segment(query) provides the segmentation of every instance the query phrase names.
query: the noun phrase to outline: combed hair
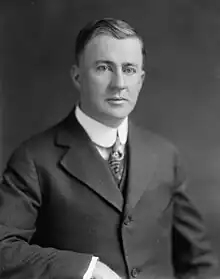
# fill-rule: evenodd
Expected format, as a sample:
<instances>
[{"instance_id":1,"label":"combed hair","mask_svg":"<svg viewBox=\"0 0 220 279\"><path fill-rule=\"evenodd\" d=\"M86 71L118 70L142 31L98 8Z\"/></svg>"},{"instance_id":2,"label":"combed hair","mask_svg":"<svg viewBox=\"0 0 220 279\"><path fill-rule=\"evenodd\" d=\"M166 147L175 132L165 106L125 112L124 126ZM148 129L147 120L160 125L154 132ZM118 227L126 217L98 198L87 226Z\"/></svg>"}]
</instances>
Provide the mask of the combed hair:
<instances>
[{"instance_id":1,"label":"combed hair","mask_svg":"<svg viewBox=\"0 0 220 279\"><path fill-rule=\"evenodd\" d=\"M76 64L79 65L80 56L84 50L85 46L87 45L90 40L99 35L103 34L112 36L118 39L123 39L131 37L138 38L142 45L143 62L145 59L146 55L146 51L144 46L144 42L140 35L137 32L137 31L126 22L125 21L111 18L105 18L103 19L89 22L79 33L76 39L75 48L75 56Z\"/></svg>"}]
</instances>

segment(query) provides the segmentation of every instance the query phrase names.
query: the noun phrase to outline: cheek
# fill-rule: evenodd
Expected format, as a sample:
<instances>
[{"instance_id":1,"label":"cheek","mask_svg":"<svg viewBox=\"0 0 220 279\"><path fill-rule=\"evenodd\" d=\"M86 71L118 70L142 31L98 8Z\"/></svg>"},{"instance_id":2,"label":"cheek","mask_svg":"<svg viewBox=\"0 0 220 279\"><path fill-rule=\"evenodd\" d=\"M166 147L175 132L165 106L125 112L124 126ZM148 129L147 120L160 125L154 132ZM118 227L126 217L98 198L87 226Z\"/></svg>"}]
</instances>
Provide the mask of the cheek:
<instances>
[{"instance_id":1,"label":"cheek","mask_svg":"<svg viewBox=\"0 0 220 279\"><path fill-rule=\"evenodd\" d=\"M90 76L87 81L87 85L90 90L93 91L94 91L95 94L102 93L105 91L109 84L108 78L104 76Z\"/></svg>"},{"instance_id":2,"label":"cheek","mask_svg":"<svg viewBox=\"0 0 220 279\"><path fill-rule=\"evenodd\" d=\"M142 83L138 81L133 81L135 82L131 82L128 84L129 92L133 97L133 99L137 98L142 87Z\"/></svg>"},{"instance_id":3,"label":"cheek","mask_svg":"<svg viewBox=\"0 0 220 279\"><path fill-rule=\"evenodd\" d=\"M105 93L107 90L107 86L100 81L100 80L92 78L88 79L83 84L83 88L81 93L82 93L84 101L85 102L92 104L96 106L102 106L103 101L106 94Z\"/></svg>"}]
</instances>

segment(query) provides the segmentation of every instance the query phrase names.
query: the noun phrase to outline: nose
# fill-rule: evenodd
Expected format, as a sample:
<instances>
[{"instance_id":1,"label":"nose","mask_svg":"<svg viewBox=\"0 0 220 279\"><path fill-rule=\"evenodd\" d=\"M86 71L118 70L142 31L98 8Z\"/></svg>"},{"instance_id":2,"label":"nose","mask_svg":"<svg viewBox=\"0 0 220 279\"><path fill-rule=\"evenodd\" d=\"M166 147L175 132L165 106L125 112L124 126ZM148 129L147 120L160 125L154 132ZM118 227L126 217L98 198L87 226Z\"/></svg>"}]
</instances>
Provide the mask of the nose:
<instances>
[{"instance_id":1,"label":"nose","mask_svg":"<svg viewBox=\"0 0 220 279\"><path fill-rule=\"evenodd\" d=\"M117 88L121 90L125 88L125 81L123 73L121 70L116 71L113 75L112 80L112 86Z\"/></svg>"}]
</instances>

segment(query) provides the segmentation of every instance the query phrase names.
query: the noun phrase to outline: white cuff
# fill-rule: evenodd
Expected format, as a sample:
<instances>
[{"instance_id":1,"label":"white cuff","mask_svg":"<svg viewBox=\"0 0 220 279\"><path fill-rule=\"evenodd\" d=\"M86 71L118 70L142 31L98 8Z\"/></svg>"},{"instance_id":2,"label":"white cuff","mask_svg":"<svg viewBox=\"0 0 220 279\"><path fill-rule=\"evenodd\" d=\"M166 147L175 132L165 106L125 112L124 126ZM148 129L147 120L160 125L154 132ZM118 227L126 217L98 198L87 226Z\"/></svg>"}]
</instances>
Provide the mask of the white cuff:
<instances>
[{"instance_id":1,"label":"white cuff","mask_svg":"<svg viewBox=\"0 0 220 279\"><path fill-rule=\"evenodd\" d=\"M98 257L93 256L88 268L86 272L83 277L83 279L88 279L92 278L92 275L96 264L98 259Z\"/></svg>"}]
</instances>

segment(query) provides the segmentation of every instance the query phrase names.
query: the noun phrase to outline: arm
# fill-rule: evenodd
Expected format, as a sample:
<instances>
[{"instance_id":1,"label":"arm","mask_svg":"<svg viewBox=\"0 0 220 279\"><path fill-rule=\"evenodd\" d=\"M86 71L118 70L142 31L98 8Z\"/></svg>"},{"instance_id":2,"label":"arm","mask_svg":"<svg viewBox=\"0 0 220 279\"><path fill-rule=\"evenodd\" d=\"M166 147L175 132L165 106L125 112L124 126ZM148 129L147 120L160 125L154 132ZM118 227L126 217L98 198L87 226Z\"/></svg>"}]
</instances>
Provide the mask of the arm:
<instances>
[{"instance_id":1,"label":"arm","mask_svg":"<svg viewBox=\"0 0 220 279\"><path fill-rule=\"evenodd\" d=\"M71 251L64 251L51 248L45 248L35 245L30 245L30 241L36 229L35 224L42 205L42 198L43 194L34 162L25 148L20 148L12 157L3 176L0 186L0 278L21 279L25 278L52 279L82 278L86 272L92 259L92 255L82 254Z\"/></svg>"},{"instance_id":2,"label":"arm","mask_svg":"<svg viewBox=\"0 0 220 279\"><path fill-rule=\"evenodd\" d=\"M212 273L215 269L217 265L217 260L214 256L209 242L207 239L205 227L201 216L186 194L186 183L185 176L177 159L175 177L176 175L176 187L173 196L174 204L172 240L173 240L173 259L174 273L178 279L198 279L202 278L207 279L207 278L211 279Z\"/></svg>"}]
</instances>

